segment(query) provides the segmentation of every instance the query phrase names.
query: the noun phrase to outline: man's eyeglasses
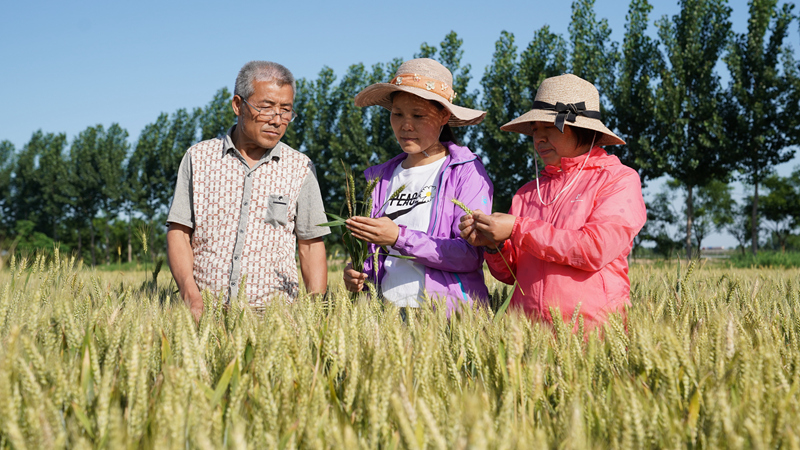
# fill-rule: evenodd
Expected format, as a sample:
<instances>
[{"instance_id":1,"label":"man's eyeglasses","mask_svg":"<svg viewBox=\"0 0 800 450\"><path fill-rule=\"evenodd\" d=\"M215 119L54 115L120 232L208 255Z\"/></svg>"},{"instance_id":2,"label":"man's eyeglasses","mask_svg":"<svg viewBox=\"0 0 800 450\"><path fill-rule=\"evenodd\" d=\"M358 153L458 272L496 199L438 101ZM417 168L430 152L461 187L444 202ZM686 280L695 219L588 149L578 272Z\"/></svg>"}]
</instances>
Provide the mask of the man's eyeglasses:
<instances>
[{"instance_id":1,"label":"man's eyeglasses","mask_svg":"<svg viewBox=\"0 0 800 450\"><path fill-rule=\"evenodd\" d=\"M282 121L288 123L292 122L298 115L293 111L285 111L279 112L265 108L258 108L248 102L247 100L240 96L244 102L252 108L257 112L256 116L263 119L267 121L271 121L275 116L280 116Z\"/></svg>"}]
</instances>

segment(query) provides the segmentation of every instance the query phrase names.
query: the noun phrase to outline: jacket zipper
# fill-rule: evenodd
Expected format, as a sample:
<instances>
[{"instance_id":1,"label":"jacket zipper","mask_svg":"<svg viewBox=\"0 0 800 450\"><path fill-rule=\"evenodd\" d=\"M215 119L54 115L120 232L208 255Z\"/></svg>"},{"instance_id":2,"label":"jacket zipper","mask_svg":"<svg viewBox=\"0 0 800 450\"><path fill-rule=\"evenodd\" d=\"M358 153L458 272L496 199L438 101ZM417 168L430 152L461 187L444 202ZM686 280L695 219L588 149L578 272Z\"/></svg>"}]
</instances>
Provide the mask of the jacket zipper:
<instances>
[{"instance_id":1,"label":"jacket zipper","mask_svg":"<svg viewBox=\"0 0 800 450\"><path fill-rule=\"evenodd\" d=\"M452 167L458 165L464 164L468 162L474 161L478 157L474 157L464 161L459 162L455 162L451 161L448 165L443 168L439 175L439 186L437 194L434 205L432 210L433 220L429 223L428 234L432 235L434 229L438 221L439 216L438 211L438 204L443 191L442 188L443 176L445 172Z\"/></svg>"}]
</instances>

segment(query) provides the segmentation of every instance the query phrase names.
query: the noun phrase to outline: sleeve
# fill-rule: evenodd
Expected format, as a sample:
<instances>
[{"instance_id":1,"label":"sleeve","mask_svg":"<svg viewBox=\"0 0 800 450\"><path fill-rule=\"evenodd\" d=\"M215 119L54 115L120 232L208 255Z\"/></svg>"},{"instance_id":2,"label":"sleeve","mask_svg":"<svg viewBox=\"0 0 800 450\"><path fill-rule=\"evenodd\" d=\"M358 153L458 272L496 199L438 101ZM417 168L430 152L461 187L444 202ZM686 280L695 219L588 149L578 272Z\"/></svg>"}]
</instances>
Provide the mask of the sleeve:
<instances>
[{"instance_id":1,"label":"sleeve","mask_svg":"<svg viewBox=\"0 0 800 450\"><path fill-rule=\"evenodd\" d=\"M503 242L503 248L497 253L493 254L484 252L484 256L491 275L498 280L506 284L511 285L516 282L512 273L517 274L517 254L512 239L509 239ZM516 216L518 221L522 210L521 206L524 201L523 197L520 193L524 188L515 194L512 200L512 205L509 214ZM516 229L516 220L514 227Z\"/></svg>"},{"instance_id":2,"label":"sleeve","mask_svg":"<svg viewBox=\"0 0 800 450\"><path fill-rule=\"evenodd\" d=\"M477 160L459 166L456 184L456 189L452 192L446 192L440 201L444 203L440 209L446 212L441 219L450 220L450 237L434 237L424 232L412 230L400 226L399 236L393 247L402 255L414 257L414 261L423 265L443 271L460 273L477 271L483 266L483 249L472 245L459 236L460 232L458 226L464 211L451 202L452 198L460 200L471 209L480 209L484 211L491 211L492 203L493 186L482 164Z\"/></svg>"},{"instance_id":3,"label":"sleeve","mask_svg":"<svg viewBox=\"0 0 800 450\"><path fill-rule=\"evenodd\" d=\"M528 253L539 259L588 271L597 271L630 249L632 241L646 221L646 212L639 177L634 171L629 170L609 179L598 191L594 200L595 204L584 225L576 230L559 229L547 222L526 217L518 217L515 222L510 240L516 252Z\"/></svg>"},{"instance_id":4,"label":"sleeve","mask_svg":"<svg viewBox=\"0 0 800 450\"><path fill-rule=\"evenodd\" d=\"M194 229L195 224L195 220L193 204L193 187L191 154L186 152L179 167L174 195L167 218L167 226L171 223L176 223Z\"/></svg>"},{"instance_id":5,"label":"sleeve","mask_svg":"<svg viewBox=\"0 0 800 450\"><path fill-rule=\"evenodd\" d=\"M324 236L330 234L330 229L327 227L320 227L316 225L329 222L325 214L324 207L313 163L309 161L309 165L310 169L306 175L302 185L300 191L296 204L295 225L295 234L299 240L308 240Z\"/></svg>"}]
</instances>

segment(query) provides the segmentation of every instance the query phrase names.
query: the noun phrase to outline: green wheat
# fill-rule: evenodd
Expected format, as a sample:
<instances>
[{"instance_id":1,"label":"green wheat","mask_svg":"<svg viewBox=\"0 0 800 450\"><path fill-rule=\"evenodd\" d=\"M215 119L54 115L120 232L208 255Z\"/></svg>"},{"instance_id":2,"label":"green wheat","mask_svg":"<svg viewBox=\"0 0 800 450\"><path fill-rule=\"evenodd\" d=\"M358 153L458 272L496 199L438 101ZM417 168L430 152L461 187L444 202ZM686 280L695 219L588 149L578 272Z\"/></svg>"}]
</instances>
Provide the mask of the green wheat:
<instances>
[{"instance_id":1,"label":"green wheat","mask_svg":"<svg viewBox=\"0 0 800 450\"><path fill-rule=\"evenodd\" d=\"M309 448L790 448L798 446L800 414L800 270L724 269L711 263L676 272L676 265L631 265L631 304L626 320L613 314L605 328L582 335L582 315L552 310L553 326L543 325L512 309L497 323L488 307L465 308L448 316L445 306L434 300L402 321L396 307L378 302L351 302L341 283L332 286L329 306L302 296L294 304L274 301L255 314L239 296L225 309L214 295L204 291L207 312L197 326L183 302L163 303L160 296L139 287L141 273L94 273L71 258L47 259L36 255L10 259L0 278L0 448L220 448L224 447ZM678 280L681 284L680 301L675 301ZM169 289L163 279L158 291ZM490 290L502 292L498 282Z\"/></svg>"}]
</instances>

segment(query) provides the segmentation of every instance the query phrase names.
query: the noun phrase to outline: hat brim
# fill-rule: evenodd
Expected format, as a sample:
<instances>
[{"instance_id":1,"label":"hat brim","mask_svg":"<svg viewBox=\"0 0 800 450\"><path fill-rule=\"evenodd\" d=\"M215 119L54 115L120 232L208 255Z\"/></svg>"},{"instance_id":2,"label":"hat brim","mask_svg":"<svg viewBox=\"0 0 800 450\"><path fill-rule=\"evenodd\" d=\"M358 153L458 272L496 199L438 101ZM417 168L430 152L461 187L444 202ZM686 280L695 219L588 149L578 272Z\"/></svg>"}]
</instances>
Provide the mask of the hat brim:
<instances>
[{"instance_id":1,"label":"hat brim","mask_svg":"<svg viewBox=\"0 0 800 450\"><path fill-rule=\"evenodd\" d=\"M391 95L394 92L405 92L410 93L427 100L435 101L443 105L451 114L448 124L452 127L458 127L479 124L484 119L486 112L463 107L451 103L437 94L426 90L411 86L398 85L387 83L376 83L366 88L357 94L354 100L356 106L361 107L377 105L391 111L392 106Z\"/></svg>"},{"instance_id":2,"label":"hat brim","mask_svg":"<svg viewBox=\"0 0 800 450\"><path fill-rule=\"evenodd\" d=\"M519 133L532 136L531 123L539 121L540 122L555 123L557 112L551 111L534 109L511 121L500 127L501 130ZM567 126L593 130L602 133L602 137L595 141L595 145L607 146L608 145L626 145L625 141L612 132L599 120L581 116L577 116L575 122L565 122Z\"/></svg>"}]
</instances>

